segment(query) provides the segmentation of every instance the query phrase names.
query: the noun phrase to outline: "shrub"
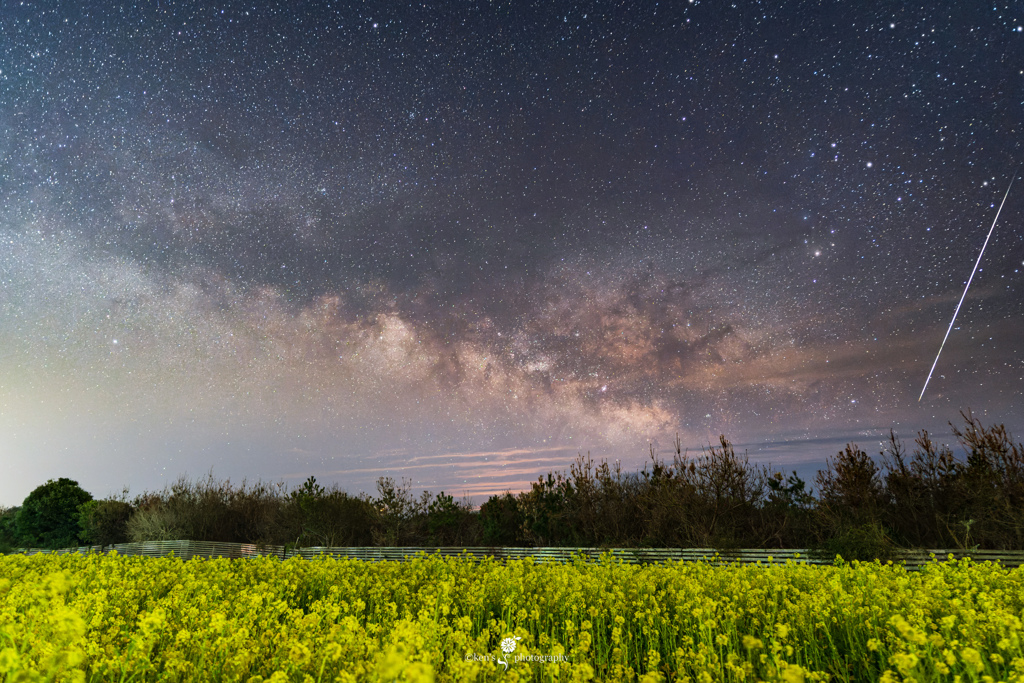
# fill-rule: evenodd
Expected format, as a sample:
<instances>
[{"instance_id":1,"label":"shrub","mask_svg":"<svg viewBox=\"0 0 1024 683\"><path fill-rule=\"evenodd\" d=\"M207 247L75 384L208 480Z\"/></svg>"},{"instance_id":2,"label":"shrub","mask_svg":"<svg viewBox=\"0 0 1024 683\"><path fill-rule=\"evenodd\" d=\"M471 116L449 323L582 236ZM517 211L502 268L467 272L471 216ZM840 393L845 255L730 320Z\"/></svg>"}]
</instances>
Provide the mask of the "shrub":
<instances>
[{"instance_id":1,"label":"shrub","mask_svg":"<svg viewBox=\"0 0 1024 683\"><path fill-rule=\"evenodd\" d=\"M194 483L181 479L159 493L148 493L133 500L96 501L77 508L91 497L70 480L51 481L33 493L20 511L0 510L0 545L74 545L80 537L93 543L182 539L296 545L346 546L359 545L416 546L435 545L715 547L808 548L850 559L888 558L896 547L1024 549L1024 444L1015 443L1002 425L984 426L969 411L962 413L966 426L952 428L965 458L920 431L910 455L892 430L877 462L852 443L829 460L815 478L817 497L794 471L788 477L739 456L724 435L693 458L684 453L677 436L672 461L660 460L651 448L651 460L640 472L624 473L619 465L579 456L566 472L550 472L522 493L493 496L478 511L444 493L413 496L408 481L398 485L389 476L378 479L376 496L353 496L333 485L326 489L312 477L291 493L281 484L234 485L213 480L212 475ZM76 526L59 540L53 527L44 540L40 529L43 501L59 500L56 490L77 489L82 495L65 503Z\"/></svg>"},{"instance_id":2,"label":"shrub","mask_svg":"<svg viewBox=\"0 0 1024 683\"><path fill-rule=\"evenodd\" d=\"M453 497L441 491L427 503L426 515L427 529L427 544L434 546L476 545L480 539L480 529L477 517L469 503L455 501Z\"/></svg>"},{"instance_id":3,"label":"shrub","mask_svg":"<svg viewBox=\"0 0 1024 683\"><path fill-rule=\"evenodd\" d=\"M80 538L86 543L104 546L128 542L129 538L128 527L128 522L134 510L131 504L122 499L90 500L81 506L79 513Z\"/></svg>"},{"instance_id":4,"label":"shrub","mask_svg":"<svg viewBox=\"0 0 1024 683\"><path fill-rule=\"evenodd\" d=\"M132 541L189 539L188 540L252 543L269 543L278 538L283 497L280 492L281 487L259 482L251 487L244 481L237 488L230 481L218 482L210 475L194 484L183 477L160 493L147 493L133 501L136 511L128 522L128 534Z\"/></svg>"},{"instance_id":5,"label":"shrub","mask_svg":"<svg viewBox=\"0 0 1024 683\"><path fill-rule=\"evenodd\" d=\"M662 547L684 547L692 544L691 535L693 516L698 504L695 487L683 474L684 464L682 448L677 436L673 462L668 464L657 458L652 447L650 453L651 462L640 472L640 483L637 495L638 521L641 525L640 545Z\"/></svg>"},{"instance_id":6,"label":"shrub","mask_svg":"<svg viewBox=\"0 0 1024 683\"><path fill-rule=\"evenodd\" d=\"M518 506L523 517L523 532L529 543L538 547L549 546L576 546L580 535L570 521L572 504L574 503L575 493L572 483L561 473L549 473L546 478L540 477L537 482L531 483L531 489L520 494L518 498Z\"/></svg>"},{"instance_id":7,"label":"shrub","mask_svg":"<svg viewBox=\"0 0 1024 683\"><path fill-rule=\"evenodd\" d=\"M0 507L0 554L5 554L10 552L18 545L17 519L18 507Z\"/></svg>"},{"instance_id":8,"label":"shrub","mask_svg":"<svg viewBox=\"0 0 1024 683\"><path fill-rule=\"evenodd\" d=\"M25 500L17 514L18 539L20 543L29 546L53 549L78 546L80 542L78 520L80 506L93 499L91 495L80 487L76 481L66 478L51 480L33 490Z\"/></svg>"},{"instance_id":9,"label":"shrub","mask_svg":"<svg viewBox=\"0 0 1024 683\"><path fill-rule=\"evenodd\" d=\"M482 540L486 545L521 547L527 544L523 531L524 518L520 509L517 498L509 491L499 496L492 496L480 507L479 516L482 529Z\"/></svg>"},{"instance_id":10,"label":"shrub","mask_svg":"<svg viewBox=\"0 0 1024 683\"><path fill-rule=\"evenodd\" d=\"M146 494L136 499L133 506L135 510L126 525L129 542L161 541L187 539L187 531L179 524L174 509L163 500L159 494Z\"/></svg>"},{"instance_id":11,"label":"shrub","mask_svg":"<svg viewBox=\"0 0 1024 683\"><path fill-rule=\"evenodd\" d=\"M417 537L416 529L417 523L426 511L427 500L417 500L410 494L410 483L404 480L401 485L397 485L391 477L380 477L377 482L378 496L371 501L375 511L375 523L373 531L375 544L385 546L412 545L411 541ZM429 499L429 494L425 493L424 499Z\"/></svg>"},{"instance_id":12,"label":"shrub","mask_svg":"<svg viewBox=\"0 0 1024 683\"><path fill-rule=\"evenodd\" d=\"M681 470L692 487L699 504L689 533L701 547L738 547L750 544L758 534L758 511L767 494L768 475L764 469L749 465L748 456L738 457L728 439L722 434L718 448L712 445L702 451L702 455Z\"/></svg>"},{"instance_id":13,"label":"shrub","mask_svg":"<svg viewBox=\"0 0 1024 683\"><path fill-rule=\"evenodd\" d=\"M765 519L765 535L762 542L762 547L792 548L805 546L811 531L816 500L804 481L794 471L786 478L782 472L773 472L767 481L769 490L763 508Z\"/></svg>"},{"instance_id":14,"label":"shrub","mask_svg":"<svg viewBox=\"0 0 1024 683\"><path fill-rule=\"evenodd\" d=\"M884 562L895 559L898 549L885 530L878 523L870 523L852 527L844 530L839 535L829 538L811 553L812 557L832 561L838 556L847 561L872 561L877 560Z\"/></svg>"},{"instance_id":15,"label":"shrub","mask_svg":"<svg viewBox=\"0 0 1024 683\"><path fill-rule=\"evenodd\" d=\"M328 490L316 483L315 477L310 476L301 487L290 493L284 512L285 518L292 520L291 528L297 530L297 535L291 536L297 546L363 546L372 545L375 517L373 505L366 499L349 495L335 486Z\"/></svg>"},{"instance_id":16,"label":"shrub","mask_svg":"<svg viewBox=\"0 0 1024 683\"><path fill-rule=\"evenodd\" d=\"M963 429L951 425L953 433L965 452L965 458L958 458L949 447L936 445L927 432L919 432L914 452L908 459L894 433L890 432L888 452L882 452L885 473L884 482L888 497L887 524L901 544L910 547L956 547L967 549L980 546L996 549L1018 549L1024 547L1024 446L1013 442L1003 425L993 425L986 428L967 410L961 414L965 422Z\"/></svg>"},{"instance_id":17,"label":"shrub","mask_svg":"<svg viewBox=\"0 0 1024 683\"><path fill-rule=\"evenodd\" d=\"M956 479L957 495L964 503L960 518L954 521L960 526L966 526L975 543L986 547L1015 548L1024 547L1024 444L1014 443L1003 425L993 425L987 428L968 411L961 413L966 423L963 429L952 427L953 434L966 452L966 463L960 468ZM969 545L966 532L963 545Z\"/></svg>"},{"instance_id":18,"label":"shrub","mask_svg":"<svg viewBox=\"0 0 1024 683\"><path fill-rule=\"evenodd\" d=\"M871 458L854 444L847 444L845 449L826 461L826 470L818 472L816 481L820 495L816 513L818 527L817 542L821 543L831 539L843 537L855 527L865 527L880 524L887 497L882 479L879 474L879 468Z\"/></svg>"}]
</instances>

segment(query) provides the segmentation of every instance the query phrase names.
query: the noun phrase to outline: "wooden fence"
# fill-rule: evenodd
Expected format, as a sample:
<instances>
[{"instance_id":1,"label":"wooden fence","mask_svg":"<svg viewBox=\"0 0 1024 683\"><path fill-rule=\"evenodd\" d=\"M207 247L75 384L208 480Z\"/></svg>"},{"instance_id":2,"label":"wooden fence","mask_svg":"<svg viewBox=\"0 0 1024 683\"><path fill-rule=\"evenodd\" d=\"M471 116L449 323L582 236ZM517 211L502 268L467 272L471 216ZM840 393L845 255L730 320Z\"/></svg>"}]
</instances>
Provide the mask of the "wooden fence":
<instances>
[{"instance_id":1,"label":"wooden fence","mask_svg":"<svg viewBox=\"0 0 1024 683\"><path fill-rule=\"evenodd\" d=\"M788 561L805 564L831 564L828 560L816 559L809 550L779 549L747 549L726 551L707 548L627 548L521 548L499 547L313 547L290 549L281 546L178 540L119 544L111 546L89 546L56 550L26 549L24 554L115 552L124 556L165 557L171 555L182 559L203 558L244 558L271 556L285 559L296 557L310 559L320 556L357 559L367 561L403 561L419 553L436 554L443 556L467 555L479 560L490 557L502 561L531 558L538 562L568 562L578 555L588 561L596 561L602 554L609 554L625 563L642 564L678 561L705 561L717 564L784 564ZM1024 551L961 550L936 549L907 551L898 554L898 561L904 563L907 569L914 570L934 560L943 561L952 555L956 560L968 557L977 562L998 562L1006 568L1017 568L1024 564Z\"/></svg>"}]
</instances>

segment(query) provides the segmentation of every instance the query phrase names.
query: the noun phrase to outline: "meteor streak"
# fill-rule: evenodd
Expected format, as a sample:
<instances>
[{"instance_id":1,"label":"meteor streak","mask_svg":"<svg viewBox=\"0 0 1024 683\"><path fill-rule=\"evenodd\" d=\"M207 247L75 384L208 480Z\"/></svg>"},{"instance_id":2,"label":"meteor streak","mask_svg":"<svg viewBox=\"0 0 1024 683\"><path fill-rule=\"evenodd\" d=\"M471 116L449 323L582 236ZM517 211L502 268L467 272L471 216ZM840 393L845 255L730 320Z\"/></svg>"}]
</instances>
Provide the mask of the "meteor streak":
<instances>
[{"instance_id":1,"label":"meteor streak","mask_svg":"<svg viewBox=\"0 0 1024 683\"><path fill-rule=\"evenodd\" d=\"M967 282L960 300L954 312L954 314L932 366L918 400L920 402L923 397L938 361L945 343L949 336L955 322L956 317L965 298L968 290L975 274L979 266L986 247L992 234L1013 183L1016 179L1016 175L1013 176L997 212L970 276Z\"/></svg>"}]
</instances>

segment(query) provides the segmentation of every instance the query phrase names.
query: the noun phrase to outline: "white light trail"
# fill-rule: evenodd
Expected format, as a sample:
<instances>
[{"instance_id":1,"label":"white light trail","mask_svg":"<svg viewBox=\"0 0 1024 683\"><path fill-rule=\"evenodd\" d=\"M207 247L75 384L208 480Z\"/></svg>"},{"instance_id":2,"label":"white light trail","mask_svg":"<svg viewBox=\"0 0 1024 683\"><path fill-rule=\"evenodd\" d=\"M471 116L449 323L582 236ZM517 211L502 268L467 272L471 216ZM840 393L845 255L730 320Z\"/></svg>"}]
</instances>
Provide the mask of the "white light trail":
<instances>
[{"instance_id":1,"label":"white light trail","mask_svg":"<svg viewBox=\"0 0 1024 683\"><path fill-rule=\"evenodd\" d=\"M970 276L967 282L960 300L955 310L954 314L932 366L918 400L920 402L926 390L945 344L954 325L956 317L965 298L968 290L975 274L979 266L986 247L992 234L1008 195L1016 176L1014 176L1011 180L1006 192L997 212Z\"/></svg>"}]
</instances>

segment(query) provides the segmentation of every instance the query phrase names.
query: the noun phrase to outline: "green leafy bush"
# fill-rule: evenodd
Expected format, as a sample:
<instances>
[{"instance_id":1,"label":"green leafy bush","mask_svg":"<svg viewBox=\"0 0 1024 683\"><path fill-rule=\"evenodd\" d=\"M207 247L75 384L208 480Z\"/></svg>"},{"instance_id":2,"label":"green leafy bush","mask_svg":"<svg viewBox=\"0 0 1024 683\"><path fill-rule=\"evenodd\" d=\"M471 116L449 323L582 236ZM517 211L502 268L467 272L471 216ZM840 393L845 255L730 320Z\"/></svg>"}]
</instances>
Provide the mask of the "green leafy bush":
<instances>
[{"instance_id":1,"label":"green leafy bush","mask_svg":"<svg viewBox=\"0 0 1024 683\"><path fill-rule=\"evenodd\" d=\"M870 523L852 527L843 531L837 535L826 540L820 547L813 550L811 556L829 561L833 560L838 556L847 561L871 561L878 560L882 562L896 559L898 550L886 531L876 523Z\"/></svg>"},{"instance_id":2,"label":"green leafy bush","mask_svg":"<svg viewBox=\"0 0 1024 683\"><path fill-rule=\"evenodd\" d=\"M522 531L524 520L517 498L509 491L501 495L489 498L480 508L479 512L483 542L487 545L509 547L521 547L526 545L526 540Z\"/></svg>"},{"instance_id":3,"label":"green leafy bush","mask_svg":"<svg viewBox=\"0 0 1024 683\"><path fill-rule=\"evenodd\" d=\"M81 506L79 513L80 538L87 543L104 546L129 542L128 523L134 511L132 505L125 500L111 499L88 501Z\"/></svg>"},{"instance_id":4,"label":"green leafy bush","mask_svg":"<svg viewBox=\"0 0 1024 683\"><path fill-rule=\"evenodd\" d=\"M18 544L17 517L18 507L0 507L0 554L6 554L12 551Z\"/></svg>"},{"instance_id":5,"label":"green leafy bush","mask_svg":"<svg viewBox=\"0 0 1024 683\"><path fill-rule=\"evenodd\" d=\"M367 546L372 544L375 518L373 505L365 498L352 496L336 487L326 488L317 484L315 477L310 476L299 489L291 492L282 511L286 526L292 529L292 537L296 546Z\"/></svg>"},{"instance_id":6,"label":"green leafy bush","mask_svg":"<svg viewBox=\"0 0 1024 683\"><path fill-rule=\"evenodd\" d=\"M30 547L38 547L55 549L76 546L80 543L78 522L80 506L93 499L91 495L80 487L76 481L66 478L51 480L33 490L24 501L17 515L18 540L23 545Z\"/></svg>"}]
</instances>

